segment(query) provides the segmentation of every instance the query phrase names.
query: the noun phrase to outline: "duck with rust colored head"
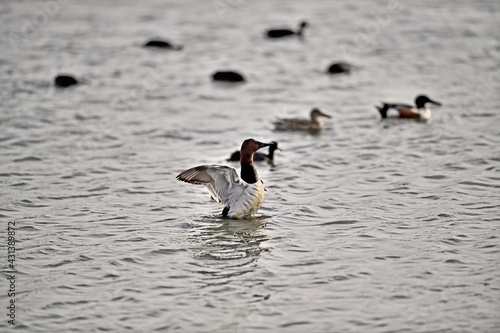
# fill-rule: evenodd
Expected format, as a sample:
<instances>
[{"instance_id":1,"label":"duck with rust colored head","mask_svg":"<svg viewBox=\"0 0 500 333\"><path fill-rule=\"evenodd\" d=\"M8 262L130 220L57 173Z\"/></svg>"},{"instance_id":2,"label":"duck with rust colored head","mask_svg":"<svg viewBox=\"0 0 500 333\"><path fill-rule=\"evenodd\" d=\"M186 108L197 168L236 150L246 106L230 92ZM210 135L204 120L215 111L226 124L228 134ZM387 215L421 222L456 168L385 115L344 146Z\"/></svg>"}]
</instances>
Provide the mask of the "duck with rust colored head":
<instances>
[{"instance_id":1,"label":"duck with rust colored head","mask_svg":"<svg viewBox=\"0 0 500 333\"><path fill-rule=\"evenodd\" d=\"M253 159L255 161L265 161L272 162L274 158L274 152L277 150L282 150L278 143L276 141L272 141L269 147L269 153L267 154L262 153L258 152L255 153ZM233 152L231 156L227 161L240 161L240 151L238 150L234 152Z\"/></svg>"},{"instance_id":2,"label":"duck with rust colored head","mask_svg":"<svg viewBox=\"0 0 500 333\"><path fill-rule=\"evenodd\" d=\"M430 103L439 106L443 105L439 102L435 101L424 95L418 95L415 100L415 106L410 105L406 104L396 103L382 103L382 106L376 106L380 113L382 118L405 118L410 119L425 120L429 119L431 115L431 111L425 104Z\"/></svg>"},{"instance_id":3,"label":"duck with rust colored head","mask_svg":"<svg viewBox=\"0 0 500 333\"><path fill-rule=\"evenodd\" d=\"M263 143L253 139L247 139L242 143L240 160L241 170L241 178L237 173L236 169L230 166L218 165L203 165L192 168L182 172L175 179L197 185L202 185L206 187L214 200L224 207L222 214L223 216L238 219L250 216L256 212L263 203L265 190L263 182L259 178L256 170L253 164L253 159L255 152L261 148L272 145L269 143Z\"/></svg>"},{"instance_id":4,"label":"duck with rust colored head","mask_svg":"<svg viewBox=\"0 0 500 333\"><path fill-rule=\"evenodd\" d=\"M318 118L321 117L331 118L331 116L327 115L317 108L313 108L310 114L310 119L304 118L291 118L279 119L274 122L275 130L280 131L307 131L316 132L322 130L323 126L322 122L320 122Z\"/></svg>"}]
</instances>

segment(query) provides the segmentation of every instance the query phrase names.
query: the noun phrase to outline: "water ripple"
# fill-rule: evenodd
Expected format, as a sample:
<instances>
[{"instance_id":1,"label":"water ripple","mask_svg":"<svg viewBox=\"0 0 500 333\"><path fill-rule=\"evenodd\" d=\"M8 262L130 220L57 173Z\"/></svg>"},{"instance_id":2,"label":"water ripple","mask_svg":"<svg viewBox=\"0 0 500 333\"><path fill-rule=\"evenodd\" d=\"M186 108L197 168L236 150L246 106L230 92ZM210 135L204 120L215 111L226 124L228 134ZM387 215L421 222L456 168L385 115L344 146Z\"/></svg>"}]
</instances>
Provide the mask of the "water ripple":
<instances>
[{"instance_id":1,"label":"water ripple","mask_svg":"<svg viewBox=\"0 0 500 333\"><path fill-rule=\"evenodd\" d=\"M148 0L111 6L109 2L63 3L29 38L19 40L16 52L10 42L0 55L1 82L0 143L1 218L15 224L17 273L16 294L16 331L95 331L264 332L284 331L393 332L435 331L498 332L498 287L500 172L499 96L495 92L498 68L496 1L468 2L405 2L388 17L384 3L312 0L307 2L173 1ZM267 188L263 206L254 218L236 221L226 219L204 188L177 182L174 176L187 168L204 164L226 164L225 159L249 136L264 141L278 141L282 147L272 163L254 163ZM411 103L416 94L427 94L443 103L442 107L432 107L432 118L426 122L381 120L374 106L382 101ZM306 117L314 106L333 116L317 134L273 131L273 119L285 117ZM44 11L28 2L11 2L0 10L3 36L20 36L24 18L37 18ZM294 17L310 21L302 39L269 40L262 34L272 26L297 28ZM226 66L243 72L248 81L241 85L213 84L209 74ZM360 70L350 75L333 76L323 73L336 54L350 59ZM82 78L82 84L67 89L53 88L54 68ZM141 47L148 38L164 38L185 46L182 51L151 50ZM383 22L379 32L364 34L366 27ZM154 26L161 26L168 35L155 37ZM2 320L0 332L11 326Z\"/></svg>"}]
</instances>

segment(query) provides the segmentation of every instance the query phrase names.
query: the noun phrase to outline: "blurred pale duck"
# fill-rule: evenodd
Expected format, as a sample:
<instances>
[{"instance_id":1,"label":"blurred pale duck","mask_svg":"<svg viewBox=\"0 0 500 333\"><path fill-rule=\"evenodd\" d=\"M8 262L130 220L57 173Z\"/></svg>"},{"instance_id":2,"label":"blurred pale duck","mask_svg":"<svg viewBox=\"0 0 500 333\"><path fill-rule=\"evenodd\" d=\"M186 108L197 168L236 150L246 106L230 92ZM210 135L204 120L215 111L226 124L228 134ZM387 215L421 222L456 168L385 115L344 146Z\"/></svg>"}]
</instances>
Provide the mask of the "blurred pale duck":
<instances>
[{"instance_id":1,"label":"blurred pale duck","mask_svg":"<svg viewBox=\"0 0 500 333\"><path fill-rule=\"evenodd\" d=\"M257 141L253 139L247 139L242 143L240 165L241 163L241 179L234 167L221 165L204 165L195 167L187 170L179 174L175 179L197 185L202 185L206 187L215 201L224 207L222 214L224 217L241 218L252 215L259 209L263 202L265 189L263 183L259 178L256 170L253 164L253 156L256 151L271 144Z\"/></svg>"},{"instance_id":2,"label":"blurred pale duck","mask_svg":"<svg viewBox=\"0 0 500 333\"><path fill-rule=\"evenodd\" d=\"M327 115L317 108L313 108L310 114L310 119L304 118L291 118L279 119L274 122L275 130L282 131L318 131L322 129L323 125L318 118L321 117L331 118L331 116Z\"/></svg>"},{"instance_id":3,"label":"blurred pale duck","mask_svg":"<svg viewBox=\"0 0 500 333\"><path fill-rule=\"evenodd\" d=\"M382 106L376 106L380 113L382 118L405 118L426 120L430 118L431 114L430 109L425 105L428 103L435 104L433 105L441 106L442 104L438 102L431 99L424 95L418 95L415 100L415 106L410 105L406 104L394 103L382 103Z\"/></svg>"},{"instance_id":4,"label":"blurred pale duck","mask_svg":"<svg viewBox=\"0 0 500 333\"><path fill-rule=\"evenodd\" d=\"M272 162L274 158L274 154L275 150L281 150L281 148L277 142L275 141L274 141L270 143L269 149L269 153L267 154L256 152L253 157L254 162L255 161L265 161ZM238 151L233 152L229 159L226 161L240 161L240 150L236 150Z\"/></svg>"}]
</instances>

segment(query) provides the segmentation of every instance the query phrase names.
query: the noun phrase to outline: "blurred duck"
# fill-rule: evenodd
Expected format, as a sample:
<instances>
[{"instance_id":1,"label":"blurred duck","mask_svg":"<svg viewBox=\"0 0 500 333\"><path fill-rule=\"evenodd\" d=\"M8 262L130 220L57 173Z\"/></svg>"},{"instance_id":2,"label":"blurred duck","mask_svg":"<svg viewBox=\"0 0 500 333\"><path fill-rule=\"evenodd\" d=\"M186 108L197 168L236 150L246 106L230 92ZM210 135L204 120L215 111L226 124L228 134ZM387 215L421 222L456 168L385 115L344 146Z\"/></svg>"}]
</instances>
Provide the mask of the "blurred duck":
<instances>
[{"instance_id":1,"label":"blurred duck","mask_svg":"<svg viewBox=\"0 0 500 333\"><path fill-rule=\"evenodd\" d=\"M323 125L318 118L321 117L331 118L332 117L324 113L320 110L316 108L313 108L310 114L310 119L302 118L279 119L274 122L275 130L282 131L318 131L322 129Z\"/></svg>"},{"instance_id":2,"label":"blurred duck","mask_svg":"<svg viewBox=\"0 0 500 333\"><path fill-rule=\"evenodd\" d=\"M215 201L224 206L222 213L223 217L240 218L252 215L259 209L263 202L265 189L263 183L259 178L256 170L253 164L253 156L256 151L271 144L257 141L253 139L247 139L242 143L240 164L241 166L241 179L234 167L219 165L204 165L195 167L187 170L179 174L175 179L197 185L202 185L206 187Z\"/></svg>"},{"instance_id":3,"label":"blurred duck","mask_svg":"<svg viewBox=\"0 0 500 333\"><path fill-rule=\"evenodd\" d=\"M240 73L233 71L217 71L212 75L212 79L215 81L236 82L241 82L245 81L245 78Z\"/></svg>"},{"instance_id":4,"label":"blurred duck","mask_svg":"<svg viewBox=\"0 0 500 333\"><path fill-rule=\"evenodd\" d=\"M269 147L269 153L267 154L256 152L253 157L254 162L255 161L269 161L269 162L273 161L274 155L275 150L281 150L281 149L276 141L272 141ZM240 155L241 155L239 150L236 150L231 156L228 160L229 161L240 161Z\"/></svg>"},{"instance_id":5,"label":"blurred duck","mask_svg":"<svg viewBox=\"0 0 500 333\"><path fill-rule=\"evenodd\" d=\"M346 62L337 62L339 63L334 63L330 65L327 71L330 74L343 74L341 73L351 74L357 70L356 66Z\"/></svg>"},{"instance_id":6,"label":"blurred duck","mask_svg":"<svg viewBox=\"0 0 500 333\"><path fill-rule=\"evenodd\" d=\"M145 47L151 47L164 49L177 50L181 50L183 47L180 45L174 45L167 41L161 40L151 40L142 45Z\"/></svg>"},{"instance_id":7,"label":"blurred duck","mask_svg":"<svg viewBox=\"0 0 500 333\"><path fill-rule=\"evenodd\" d=\"M77 79L70 75L59 75L55 77L54 81L54 85L58 87L63 88L69 87L73 85L76 85L80 83Z\"/></svg>"},{"instance_id":8,"label":"blurred duck","mask_svg":"<svg viewBox=\"0 0 500 333\"><path fill-rule=\"evenodd\" d=\"M427 102L439 106L443 105L436 101L431 100L431 99L424 95L418 95L415 100L415 106L404 104L394 103L396 104L388 103L383 103L382 106L376 106L380 113L383 118L405 118L426 120L430 118L431 114L430 109L426 107Z\"/></svg>"},{"instance_id":9,"label":"blurred duck","mask_svg":"<svg viewBox=\"0 0 500 333\"><path fill-rule=\"evenodd\" d=\"M267 37L272 38L279 38L289 36L296 35L300 37L302 35L304 28L308 26L307 22L304 21L300 23L300 25L298 31L294 31L289 29L272 29L267 31Z\"/></svg>"}]
</instances>

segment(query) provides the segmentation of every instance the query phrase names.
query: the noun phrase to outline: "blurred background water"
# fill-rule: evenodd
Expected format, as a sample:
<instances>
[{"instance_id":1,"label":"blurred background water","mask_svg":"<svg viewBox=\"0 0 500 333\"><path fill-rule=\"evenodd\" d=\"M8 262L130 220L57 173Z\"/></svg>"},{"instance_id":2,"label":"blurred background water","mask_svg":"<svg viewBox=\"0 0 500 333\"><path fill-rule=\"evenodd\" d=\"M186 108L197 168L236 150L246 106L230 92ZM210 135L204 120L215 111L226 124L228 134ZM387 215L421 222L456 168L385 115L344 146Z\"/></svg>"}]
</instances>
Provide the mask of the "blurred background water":
<instances>
[{"instance_id":1,"label":"blurred background water","mask_svg":"<svg viewBox=\"0 0 500 333\"><path fill-rule=\"evenodd\" d=\"M404 0L274 1L67 1L3 1L0 5L1 35L0 72L0 200L2 269L7 271L6 222L16 222L16 327L23 332L161 331L178 332L492 332L500 330L500 258L499 245L500 181L500 3L496 1L410 1ZM203 188L175 181L177 173L199 164L221 164L249 136L262 141L278 141L284 150L276 152L274 164L260 163L256 167L267 188L264 204L254 218L241 221L220 219L221 210ZM443 103L428 123L408 121L381 121L374 105L381 101L410 102L421 93ZM307 116L312 106L332 115L321 134L273 132L272 121L278 117ZM268 27L296 27L302 19L311 23L303 39L267 40L263 34ZM237 85L212 83L209 75L221 69L238 69L248 81ZM361 68L353 75L330 76L324 73L331 62L348 60ZM185 47L180 51L151 50L141 47L149 38L163 38ZM66 89L54 88L52 79L61 72L75 75L85 83ZM2 309L9 304L3 277ZM0 329L9 329L5 309Z\"/></svg>"}]
</instances>

